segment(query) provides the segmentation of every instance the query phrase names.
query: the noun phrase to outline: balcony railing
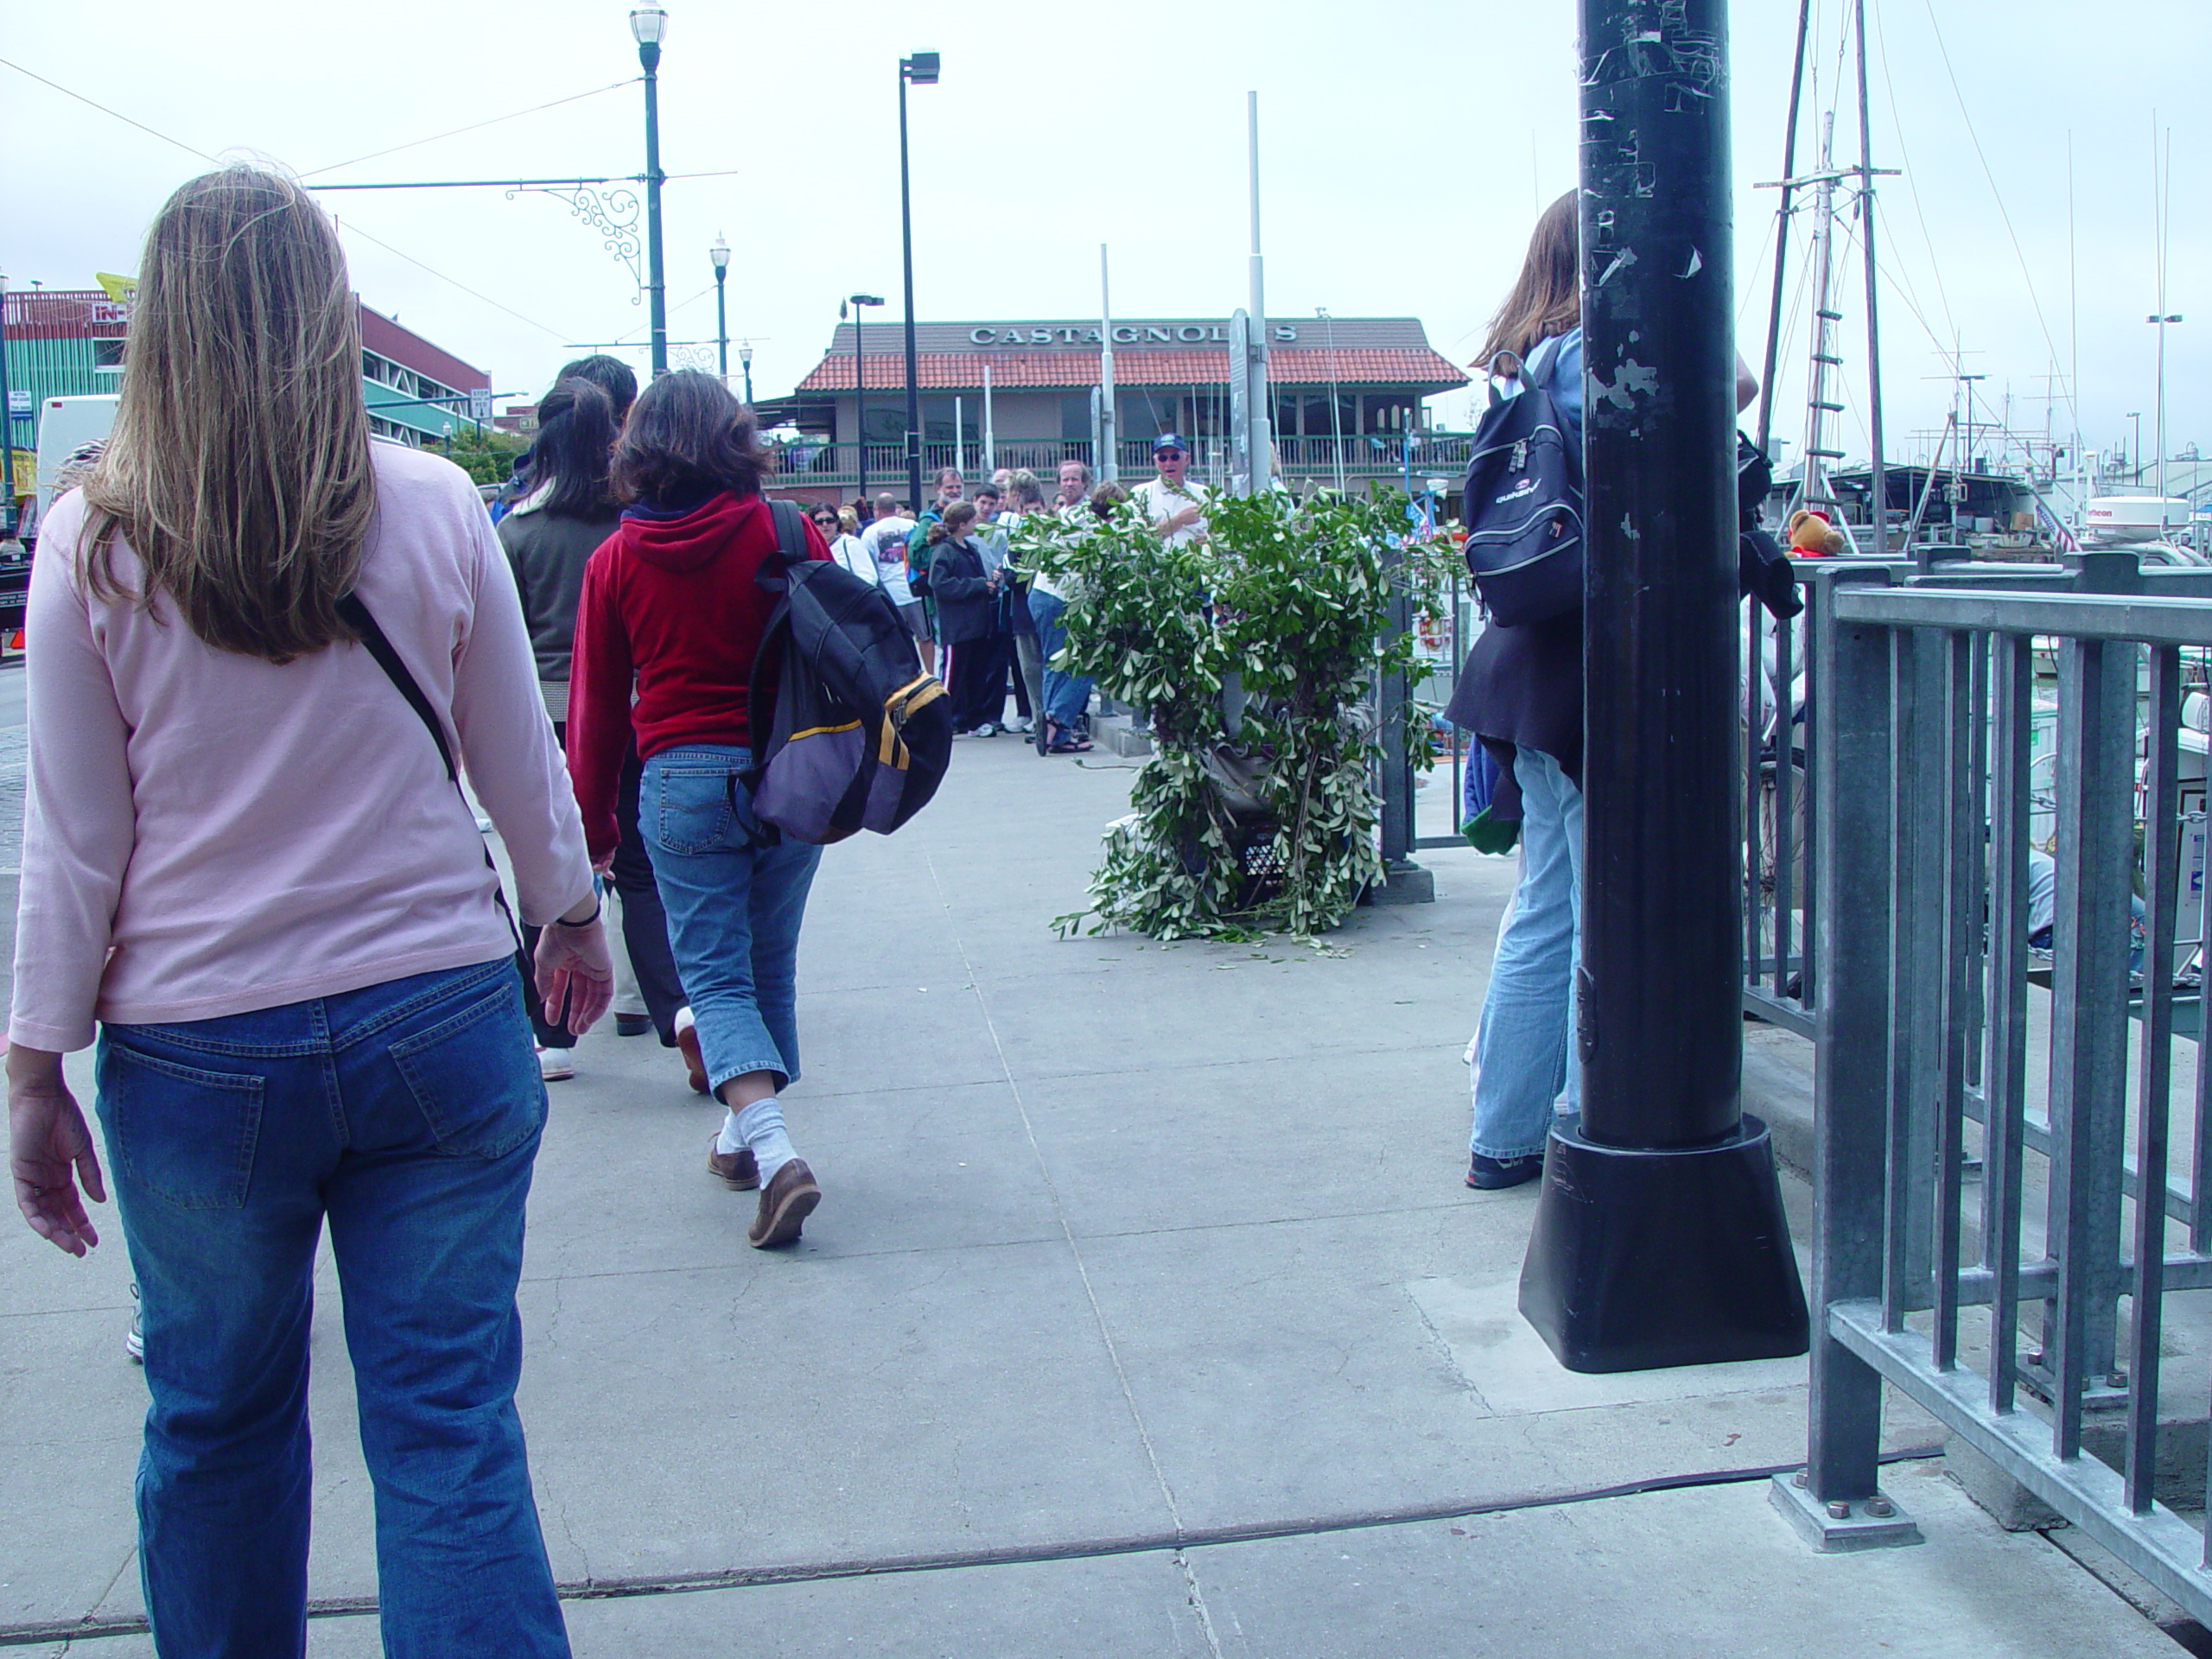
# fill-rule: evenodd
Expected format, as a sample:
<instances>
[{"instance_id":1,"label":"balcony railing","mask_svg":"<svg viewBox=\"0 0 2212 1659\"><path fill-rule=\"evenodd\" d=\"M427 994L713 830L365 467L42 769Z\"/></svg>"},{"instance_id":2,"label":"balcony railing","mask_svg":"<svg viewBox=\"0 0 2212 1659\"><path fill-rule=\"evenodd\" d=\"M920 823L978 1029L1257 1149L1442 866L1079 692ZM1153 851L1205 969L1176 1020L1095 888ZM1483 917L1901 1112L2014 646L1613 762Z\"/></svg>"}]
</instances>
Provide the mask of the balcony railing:
<instances>
[{"instance_id":1,"label":"balcony railing","mask_svg":"<svg viewBox=\"0 0 2212 1659\"><path fill-rule=\"evenodd\" d=\"M1408 456L1401 434L1344 436L1279 438L1275 446L1279 471L1294 487L1332 485L1337 477L1339 451L1346 486L1404 477ZM1033 471L1051 492L1060 462L1070 459L1093 464L1093 447L1088 441L1008 440L995 442L988 454L981 442L931 442L922 446L925 488L942 467L957 465L971 481L998 467ZM772 487L821 489L849 495L861 485L860 444L809 440L782 446ZM1416 492L1431 478L1446 477L1455 486L1467 466L1470 435L1423 431L1414 435L1410 471ZM866 482L870 493L887 489L904 493L907 464L903 443L870 442L866 446ZM1191 475L1217 487L1228 481L1230 448L1227 439L1203 436L1193 441ZM1150 438L1124 439L1117 444L1119 474L1126 483L1154 475Z\"/></svg>"}]
</instances>

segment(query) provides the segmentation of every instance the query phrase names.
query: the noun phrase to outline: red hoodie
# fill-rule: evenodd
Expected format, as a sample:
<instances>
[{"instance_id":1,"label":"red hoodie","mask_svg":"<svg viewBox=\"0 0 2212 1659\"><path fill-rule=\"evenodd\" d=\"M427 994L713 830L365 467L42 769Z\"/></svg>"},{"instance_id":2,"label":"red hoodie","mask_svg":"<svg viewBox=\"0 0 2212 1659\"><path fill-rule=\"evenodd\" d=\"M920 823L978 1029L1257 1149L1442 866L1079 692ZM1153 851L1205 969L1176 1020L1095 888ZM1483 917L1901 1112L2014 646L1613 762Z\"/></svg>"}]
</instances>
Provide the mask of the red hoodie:
<instances>
[{"instance_id":1,"label":"red hoodie","mask_svg":"<svg viewBox=\"0 0 2212 1659\"><path fill-rule=\"evenodd\" d=\"M760 496L721 493L681 518L626 517L587 563L576 618L566 739L569 767L594 863L611 855L620 840L616 808L620 766L633 733L641 758L686 744L748 746L748 688L753 664L774 601L756 584L757 571L777 545L772 519ZM809 557L825 561L831 555L810 521L804 531Z\"/></svg>"}]
</instances>

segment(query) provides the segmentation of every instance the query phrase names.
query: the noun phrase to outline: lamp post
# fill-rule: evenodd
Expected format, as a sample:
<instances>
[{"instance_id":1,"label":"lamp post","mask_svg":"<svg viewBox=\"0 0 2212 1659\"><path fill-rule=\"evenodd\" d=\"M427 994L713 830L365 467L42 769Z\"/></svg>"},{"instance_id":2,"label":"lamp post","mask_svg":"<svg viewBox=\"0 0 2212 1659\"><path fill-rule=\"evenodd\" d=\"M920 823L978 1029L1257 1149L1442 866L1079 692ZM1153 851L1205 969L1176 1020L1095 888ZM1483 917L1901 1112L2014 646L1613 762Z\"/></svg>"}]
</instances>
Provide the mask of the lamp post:
<instances>
[{"instance_id":1,"label":"lamp post","mask_svg":"<svg viewBox=\"0 0 2212 1659\"><path fill-rule=\"evenodd\" d=\"M748 340L741 344L740 353L744 386L744 402L747 408L750 409L753 402L750 368L754 351Z\"/></svg>"},{"instance_id":2,"label":"lamp post","mask_svg":"<svg viewBox=\"0 0 2212 1659\"><path fill-rule=\"evenodd\" d=\"M855 439L857 473L857 494L864 505L867 498L868 472L866 448L864 363L862 340L865 307L880 307L884 302L881 296L855 292L840 304L840 316L842 321L849 305L854 326L854 347L855 407Z\"/></svg>"},{"instance_id":3,"label":"lamp post","mask_svg":"<svg viewBox=\"0 0 2212 1659\"><path fill-rule=\"evenodd\" d=\"M667 28L667 12L658 5L633 8L628 16L644 73L646 148L645 186L646 189L648 274L647 289L651 338L651 373L657 378L669 372L662 226L661 192L664 176L660 165L658 111L658 68Z\"/></svg>"},{"instance_id":4,"label":"lamp post","mask_svg":"<svg viewBox=\"0 0 2212 1659\"><path fill-rule=\"evenodd\" d=\"M728 346L726 309L726 284L727 270L732 251L722 234L718 232L716 239L709 250L715 270L717 321L718 374L727 388ZM747 402L749 406L751 399L748 392Z\"/></svg>"},{"instance_id":5,"label":"lamp post","mask_svg":"<svg viewBox=\"0 0 2212 1659\"><path fill-rule=\"evenodd\" d=\"M1330 369L1331 409L1334 461L1335 486L1339 495L1344 492L1345 486L1337 367L1333 342L1333 323L1332 315L1325 307L1316 307L1316 316L1324 321ZM1411 442L1409 438L1407 453L1410 455ZM1408 488L1410 496L1409 475Z\"/></svg>"},{"instance_id":6,"label":"lamp post","mask_svg":"<svg viewBox=\"0 0 2212 1659\"><path fill-rule=\"evenodd\" d=\"M2161 312L2146 316L2146 321L2158 327L2158 350L2154 431L2158 451L2155 464L2156 489L2160 501L2160 537L2164 538L2167 526L2166 433L2165 416L2165 334L2167 324L2180 324L2183 320L2183 315Z\"/></svg>"},{"instance_id":7,"label":"lamp post","mask_svg":"<svg viewBox=\"0 0 2212 1659\"><path fill-rule=\"evenodd\" d=\"M917 52L899 62L899 103L904 280L906 414L906 449L912 506L918 512L922 505L922 438L918 378L918 353L915 314L910 166L906 92L907 85L934 85L939 80L940 54L935 52Z\"/></svg>"}]
</instances>

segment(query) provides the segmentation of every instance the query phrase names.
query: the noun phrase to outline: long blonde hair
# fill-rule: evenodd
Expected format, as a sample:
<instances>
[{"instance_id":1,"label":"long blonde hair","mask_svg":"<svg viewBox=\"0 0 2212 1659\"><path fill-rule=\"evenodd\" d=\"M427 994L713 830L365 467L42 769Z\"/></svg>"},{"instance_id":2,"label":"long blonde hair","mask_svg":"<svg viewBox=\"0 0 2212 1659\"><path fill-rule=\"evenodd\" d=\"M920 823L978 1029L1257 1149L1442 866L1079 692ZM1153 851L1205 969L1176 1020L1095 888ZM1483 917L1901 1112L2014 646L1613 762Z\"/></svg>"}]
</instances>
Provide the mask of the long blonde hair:
<instances>
[{"instance_id":1,"label":"long blonde hair","mask_svg":"<svg viewBox=\"0 0 2212 1659\"><path fill-rule=\"evenodd\" d=\"M1489 372L1501 353L1517 359L1511 372L1518 373L1518 361L1545 338L1565 334L1580 325L1578 192L1571 190L1556 200L1541 215L1532 232L1522 270L1514 287L1491 322L1482 353L1473 366Z\"/></svg>"},{"instance_id":2,"label":"long blonde hair","mask_svg":"<svg viewBox=\"0 0 2212 1659\"><path fill-rule=\"evenodd\" d=\"M130 596L114 572L114 538L119 531L144 568L144 600L164 594L196 635L211 647L282 664L352 635L334 607L354 584L376 506L357 309L334 228L307 193L289 178L262 168L235 164L189 181L164 204L149 232L129 334L117 423L101 464L86 486L89 515L79 568L87 590L107 599Z\"/></svg>"}]
</instances>

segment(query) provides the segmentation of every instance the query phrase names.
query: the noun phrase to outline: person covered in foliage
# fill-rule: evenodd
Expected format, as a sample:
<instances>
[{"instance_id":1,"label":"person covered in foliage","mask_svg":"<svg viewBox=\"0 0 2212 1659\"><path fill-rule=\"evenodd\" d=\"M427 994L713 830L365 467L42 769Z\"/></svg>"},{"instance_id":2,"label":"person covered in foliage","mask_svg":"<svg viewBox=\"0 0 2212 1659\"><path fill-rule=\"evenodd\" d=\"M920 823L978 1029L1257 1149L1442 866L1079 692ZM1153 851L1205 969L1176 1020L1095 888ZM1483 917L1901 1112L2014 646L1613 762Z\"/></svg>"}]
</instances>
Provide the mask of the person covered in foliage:
<instances>
[{"instance_id":1,"label":"person covered in foliage","mask_svg":"<svg viewBox=\"0 0 2212 1659\"><path fill-rule=\"evenodd\" d=\"M1191 447L1179 433L1170 432L1159 435L1153 452L1158 475L1137 487L1134 497L1141 503L1147 518L1169 548L1178 547L1206 537L1205 506L1211 495L1205 486L1186 478Z\"/></svg>"},{"instance_id":2,"label":"person covered in foliage","mask_svg":"<svg viewBox=\"0 0 2212 1659\"><path fill-rule=\"evenodd\" d=\"M810 1166L795 1154L778 1096L799 1076L795 966L801 923L821 849L767 831L751 811L751 671L774 604L755 578L778 546L772 512L760 490L766 463L752 415L712 376L683 371L654 380L641 395L614 453L615 493L628 503L617 531L589 559L578 610L569 709L569 766L593 860L604 864L617 846L616 784L632 741L644 759L642 827L668 919L670 942L694 1014L702 1082L728 1108L706 1161L709 1173L733 1190L761 1193L747 1241L758 1249L794 1243L822 1194ZM830 551L812 523L801 519L807 557L826 561Z\"/></svg>"}]
</instances>

